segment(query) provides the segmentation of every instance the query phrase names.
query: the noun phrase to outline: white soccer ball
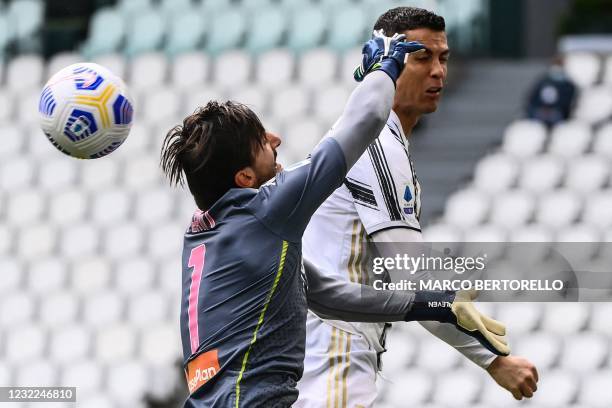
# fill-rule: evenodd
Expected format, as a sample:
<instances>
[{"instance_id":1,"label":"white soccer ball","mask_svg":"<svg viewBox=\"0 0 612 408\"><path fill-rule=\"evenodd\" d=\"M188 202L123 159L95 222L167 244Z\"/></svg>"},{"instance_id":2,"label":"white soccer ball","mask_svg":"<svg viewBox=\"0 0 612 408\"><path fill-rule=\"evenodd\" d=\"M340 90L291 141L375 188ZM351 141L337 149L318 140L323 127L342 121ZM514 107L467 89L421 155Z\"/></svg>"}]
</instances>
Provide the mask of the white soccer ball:
<instances>
[{"instance_id":1,"label":"white soccer ball","mask_svg":"<svg viewBox=\"0 0 612 408\"><path fill-rule=\"evenodd\" d=\"M126 86L122 80L105 67L92 63L77 63L64 68L51 77L42 90L39 106L41 128L51 143L62 152L76 158L91 159L102 157L114 151L124 142L130 131L133 115L133 105Z\"/></svg>"}]
</instances>

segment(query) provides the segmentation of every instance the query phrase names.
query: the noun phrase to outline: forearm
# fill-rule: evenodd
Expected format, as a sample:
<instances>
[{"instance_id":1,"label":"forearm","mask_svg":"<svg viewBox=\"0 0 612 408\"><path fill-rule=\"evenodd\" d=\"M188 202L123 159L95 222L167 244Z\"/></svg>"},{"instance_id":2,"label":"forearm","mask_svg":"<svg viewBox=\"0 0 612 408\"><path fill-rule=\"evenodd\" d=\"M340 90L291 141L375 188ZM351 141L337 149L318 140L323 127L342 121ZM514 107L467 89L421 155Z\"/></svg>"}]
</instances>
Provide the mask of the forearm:
<instances>
[{"instance_id":1,"label":"forearm","mask_svg":"<svg viewBox=\"0 0 612 408\"><path fill-rule=\"evenodd\" d=\"M453 324L445 324L435 321L420 321L419 323L429 332L454 348L475 364L485 369L490 365L497 356L493 353L481 345L479 341L468 335L460 331Z\"/></svg>"},{"instance_id":2,"label":"forearm","mask_svg":"<svg viewBox=\"0 0 612 408\"><path fill-rule=\"evenodd\" d=\"M387 74L381 71L376 71L367 75L362 83L354 90L349 99L342 115L328 135L333 137L339 144L344 154L346 162L346 168L350 169L363 153L369 144L375 140L384 126L391 111L395 90L393 82Z\"/></svg>"}]
</instances>

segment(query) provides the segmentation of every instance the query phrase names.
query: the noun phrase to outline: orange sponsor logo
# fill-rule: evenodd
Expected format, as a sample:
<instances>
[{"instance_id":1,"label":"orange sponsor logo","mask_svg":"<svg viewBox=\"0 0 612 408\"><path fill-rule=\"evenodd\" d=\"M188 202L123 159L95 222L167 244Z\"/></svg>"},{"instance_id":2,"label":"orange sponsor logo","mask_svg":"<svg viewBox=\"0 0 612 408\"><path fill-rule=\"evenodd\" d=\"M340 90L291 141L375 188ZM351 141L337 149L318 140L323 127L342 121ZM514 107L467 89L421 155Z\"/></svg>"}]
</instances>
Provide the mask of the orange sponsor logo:
<instances>
[{"instance_id":1,"label":"orange sponsor logo","mask_svg":"<svg viewBox=\"0 0 612 408\"><path fill-rule=\"evenodd\" d=\"M215 376L220 370L218 359L218 350L214 349L199 355L188 363L185 371L189 392L191 394Z\"/></svg>"}]
</instances>

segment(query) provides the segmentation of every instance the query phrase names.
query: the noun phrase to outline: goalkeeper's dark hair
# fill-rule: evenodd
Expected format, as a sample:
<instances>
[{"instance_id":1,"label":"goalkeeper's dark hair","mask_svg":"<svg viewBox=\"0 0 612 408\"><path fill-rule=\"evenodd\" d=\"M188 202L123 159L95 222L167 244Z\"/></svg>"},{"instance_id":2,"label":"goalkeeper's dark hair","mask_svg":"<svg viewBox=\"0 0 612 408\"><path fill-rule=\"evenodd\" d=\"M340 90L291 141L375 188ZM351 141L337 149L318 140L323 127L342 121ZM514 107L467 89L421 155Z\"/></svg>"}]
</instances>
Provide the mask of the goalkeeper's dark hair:
<instances>
[{"instance_id":1,"label":"goalkeeper's dark hair","mask_svg":"<svg viewBox=\"0 0 612 408\"><path fill-rule=\"evenodd\" d=\"M160 164L171 185L183 186L185 179L199 209L206 210L231 188L236 187L234 177L237 171L252 164L254 160L255 152L262 148L265 142L265 129L256 114L245 105L230 101L222 103L211 101L191 114L184 119L182 124L171 129L165 137L162 148Z\"/></svg>"},{"instance_id":2,"label":"goalkeeper's dark hair","mask_svg":"<svg viewBox=\"0 0 612 408\"><path fill-rule=\"evenodd\" d=\"M373 27L376 30L382 29L385 35L390 36L396 33L402 33L408 30L423 28L431 29L433 31L445 31L446 26L444 18L430 11L421 8L411 7L397 7L387 11L380 16Z\"/></svg>"}]
</instances>

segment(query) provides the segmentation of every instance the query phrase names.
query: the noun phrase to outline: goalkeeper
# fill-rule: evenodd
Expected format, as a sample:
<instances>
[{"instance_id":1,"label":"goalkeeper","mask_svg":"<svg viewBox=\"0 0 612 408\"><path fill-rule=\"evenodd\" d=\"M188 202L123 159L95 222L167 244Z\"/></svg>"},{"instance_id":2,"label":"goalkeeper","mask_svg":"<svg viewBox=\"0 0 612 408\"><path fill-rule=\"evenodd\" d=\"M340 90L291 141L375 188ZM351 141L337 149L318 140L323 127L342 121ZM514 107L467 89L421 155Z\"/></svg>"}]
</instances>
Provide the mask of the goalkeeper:
<instances>
[{"instance_id":1,"label":"goalkeeper","mask_svg":"<svg viewBox=\"0 0 612 408\"><path fill-rule=\"evenodd\" d=\"M296 384L303 372L307 304L306 293L313 309L329 317L370 321L386 321L432 319L456 324L497 354L508 354L502 325L481 316L471 305L469 297L445 292L374 292L358 285L336 284L327 280L316 269L309 267L304 271L301 253L301 239L310 217L321 203L342 183L347 171L377 136L384 125L389 114L395 90L395 81L402 71L407 54L424 48L420 43L405 43L401 34L390 38L378 34L364 46L363 71L364 81L352 94L340 119L307 160L283 171L276 162L276 151L281 139L265 130L254 113L241 104L210 102L168 133L162 150L161 163L172 184L181 184L184 177L198 207L183 240L181 330L185 371L190 391L185 407L290 407L297 398Z\"/></svg>"}]
</instances>

